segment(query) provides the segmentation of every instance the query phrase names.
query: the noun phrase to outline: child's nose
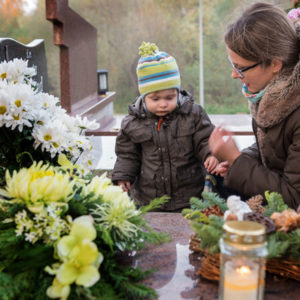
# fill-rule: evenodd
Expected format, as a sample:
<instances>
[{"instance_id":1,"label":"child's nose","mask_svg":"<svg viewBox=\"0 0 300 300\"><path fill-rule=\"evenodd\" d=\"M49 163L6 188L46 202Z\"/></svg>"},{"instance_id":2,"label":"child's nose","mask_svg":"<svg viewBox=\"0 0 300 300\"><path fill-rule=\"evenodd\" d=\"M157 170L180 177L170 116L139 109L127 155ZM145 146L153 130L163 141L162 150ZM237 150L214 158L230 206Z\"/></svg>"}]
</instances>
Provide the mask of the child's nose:
<instances>
[{"instance_id":1,"label":"child's nose","mask_svg":"<svg viewBox=\"0 0 300 300\"><path fill-rule=\"evenodd\" d=\"M166 100L162 100L160 103L161 108L162 107L166 107L167 105L167 101Z\"/></svg>"}]
</instances>

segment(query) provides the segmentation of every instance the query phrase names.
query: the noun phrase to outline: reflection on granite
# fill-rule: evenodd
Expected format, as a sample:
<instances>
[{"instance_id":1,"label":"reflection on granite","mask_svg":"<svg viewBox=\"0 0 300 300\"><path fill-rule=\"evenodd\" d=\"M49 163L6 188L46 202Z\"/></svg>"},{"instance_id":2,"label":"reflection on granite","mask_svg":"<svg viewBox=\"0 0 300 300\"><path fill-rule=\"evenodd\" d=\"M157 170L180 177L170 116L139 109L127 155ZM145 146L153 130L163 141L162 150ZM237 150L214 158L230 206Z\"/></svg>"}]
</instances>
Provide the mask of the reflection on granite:
<instances>
[{"instance_id":1,"label":"reflection on granite","mask_svg":"<svg viewBox=\"0 0 300 300\"><path fill-rule=\"evenodd\" d=\"M218 282L210 281L196 276L194 271L198 268L201 263L201 257L198 253L194 253L189 250L189 238L193 232L190 228L188 220L184 219L180 213L166 213L156 212L154 213L149 213L146 217L150 226L157 231L162 231L168 233L172 238L172 242L159 245L150 245L138 253L134 253L122 258L122 263L142 268L143 270L155 268L158 270L142 282L146 285L152 287L157 291L160 300L192 299L205 300L211 300L218 299ZM279 278L272 276L268 276L266 282L266 287L265 300L280 300L284 299L295 300L300 300L300 286L299 282L292 280Z\"/></svg>"}]
</instances>

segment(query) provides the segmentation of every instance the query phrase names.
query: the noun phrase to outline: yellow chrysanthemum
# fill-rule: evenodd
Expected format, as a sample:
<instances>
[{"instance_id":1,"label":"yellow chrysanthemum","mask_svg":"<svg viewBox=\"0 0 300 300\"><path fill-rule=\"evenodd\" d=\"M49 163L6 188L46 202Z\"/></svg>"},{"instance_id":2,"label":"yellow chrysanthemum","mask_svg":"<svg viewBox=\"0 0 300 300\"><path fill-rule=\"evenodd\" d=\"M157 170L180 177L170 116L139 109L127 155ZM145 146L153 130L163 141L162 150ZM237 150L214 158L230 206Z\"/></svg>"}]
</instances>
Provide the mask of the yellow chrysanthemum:
<instances>
[{"instance_id":1,"label":"yellow chrysanthemum","mask_svg":"<svg viewBox=\"0 0 300 300\"><path fill-rule=\"evenodd\" d=\"M110 179L106 177L106 173L104 173L101 177L97 176L93 177L92 181L88 184L84 186L83 185L82 194L84 196L86 196L92 193L95 195L91 198L94 199L95 199L99 197L99 195L103 195L105 190L110 186L112 186L112 183ZM119 192L120 189L117 187Z\"/></svg>"},{"instance_id":2,"label":"yellow chrysanthemum","mask_svg":"<svg viewBox=\"0 0 300 300\"><path fill-rule=\"evenodd\" d=\"M40 212L43 206L55 202L67 203L73 196L73 189L75 182L71 180L69 174L64 174L54 167L47 165L43 165L42 162L35 163L28 169L23 168L19 172L14 171L12 177L8 170L6 173L6 189L0 189L0 194L13 200L24 202L32 212Z\"/></svg>"},{"instance_id":3,"label":"yellow chrysanthemum","mask_svg":"<svg viewBox=\"0 0 300 300\"><path fill-rule=\"evenodd\" d=\"M95 216L95 221L108 230L116 230L120 237L125 237L129 238L135 236L138 229L136 225L130 221L133 217L137 216L140 212L136 208L134 203L125 192L119 190L113 186L106 189L103 196L104 203L96 206L98 207L91 212Z\"/></svg>"}]
</instances>

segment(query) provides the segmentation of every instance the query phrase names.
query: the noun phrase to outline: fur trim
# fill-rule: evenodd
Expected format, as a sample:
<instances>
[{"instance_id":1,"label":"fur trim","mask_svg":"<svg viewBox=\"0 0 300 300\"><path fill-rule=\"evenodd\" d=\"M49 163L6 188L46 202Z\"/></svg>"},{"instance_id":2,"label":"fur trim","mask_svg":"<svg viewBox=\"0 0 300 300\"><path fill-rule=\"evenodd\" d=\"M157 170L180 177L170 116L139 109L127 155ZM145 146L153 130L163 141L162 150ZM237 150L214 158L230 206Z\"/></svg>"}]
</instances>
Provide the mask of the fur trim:
<instances>
[{"instance_id":1,"label":"fur trim","mask_svg":"<svg viewBox=\"0 0 300 300\"><path fill-rule=\"evenodd\" d=\"M250 109L252 116L258 125L257 132L257 137L259 148L259 150L263 165L266 166L265 153L266 139L266 135L263 128L269 128L279 123L300 106L300 61L299 61L292 72L291 76L287 76L279 75L270 82L266 89L265 93L259 103L255 104L250 103Z\"/></svg>"},{"instance_id":2,"label":"fur trim","mask_svg":"<svg viewBox=\"0 0 300 300\"><path fill-rule=\"evenodd\" d=\"M300 106L300 60L295 67L291 75L289 76L278 75L270 82L266 89L265 93L259 103L250 105L252 115L258 125L258 126L267 128L275 125L279 123L283 120L297 108Z\"/></svg>"}]
</instances>

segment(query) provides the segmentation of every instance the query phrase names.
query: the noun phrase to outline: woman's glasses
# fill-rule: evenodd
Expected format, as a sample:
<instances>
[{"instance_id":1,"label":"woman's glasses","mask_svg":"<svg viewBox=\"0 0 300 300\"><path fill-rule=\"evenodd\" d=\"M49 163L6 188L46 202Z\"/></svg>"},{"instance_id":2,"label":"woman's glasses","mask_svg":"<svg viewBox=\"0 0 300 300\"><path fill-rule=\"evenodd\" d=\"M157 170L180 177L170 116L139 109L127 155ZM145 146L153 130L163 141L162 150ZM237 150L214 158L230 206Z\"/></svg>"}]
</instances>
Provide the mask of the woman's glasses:
<instances>
[{"instance_id":1,"label":"woman's glasses","mask_svg":"<svg viewBox=\"0 0 300 300\"><path fill-rule=\"evenodd\" d=\"M257 63L247 67L241 68L239 68L235 67L235 66L230 57L228 55L228 59L232 66L234 70L238 73L241 78L244 78L245 77L243 73L246 72L246 71L256 67L256 66L260 64L261 63Z\"/></svg>"}]
</instances>

